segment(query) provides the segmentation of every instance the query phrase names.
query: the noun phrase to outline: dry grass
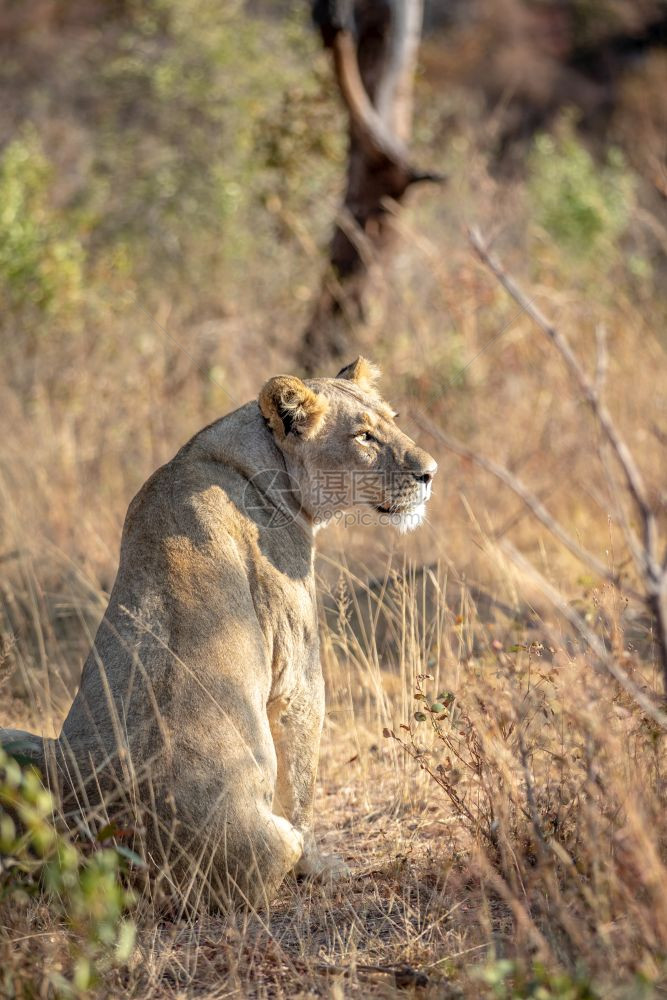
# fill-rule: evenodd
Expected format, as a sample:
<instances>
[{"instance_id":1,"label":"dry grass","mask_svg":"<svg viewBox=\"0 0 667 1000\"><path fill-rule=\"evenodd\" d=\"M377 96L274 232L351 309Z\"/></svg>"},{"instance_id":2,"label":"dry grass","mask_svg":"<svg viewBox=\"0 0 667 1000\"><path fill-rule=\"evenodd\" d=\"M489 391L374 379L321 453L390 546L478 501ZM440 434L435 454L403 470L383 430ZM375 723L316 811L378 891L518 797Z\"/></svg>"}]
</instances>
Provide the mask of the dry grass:
<instances>
[{"instance_id":1,"label":"dry grass","mask_svg":"<svg viewBox=\"0 0 667 1000\"><path fill-rule=\"evenodd\" d=\"M566 635L534 616L529 625L492 606L481 623L466 588L451 584L444 569L389 574L380 585L380 613L388 620L373 633L363 626L366 590L342 564L326 602L330 608L322 652L330 692L317 805L318 833L325 847L344 855L354 878L331 888L288 882L269 914L222 919L201 914L177 921L159 916L147 895L137 904L138 943L130 967L110 975L101 992L141 997L400 996L396 980L408 968L428 976L420 996L495 996L489 983L501 973L508 979L507 996L609 997L660 994L667 934L663 736L612 683L593 671L588 657ZM32 902L26 910L3 909L1 948L7 960L34 978L37 965L45 976L63 964L63 936L42 902ZM649 668L623 647L618 596L607 589L595 595L624 666L638 683L653 683ZM427 722L416 722L412 713L425 705L412 697L425 690L428 704L440 690L448 694L440 722L427 710ZM381 734L389 728L411 752ZM530 992L540 980L547 993Z\"/></svg>"},{"instance_id":2,"label":"dry grass","mask_svg":"<svg viewBox=\"0 0 667 1000\"><path fill-rule=\"evenodd\" d=\"M224 919L201 914L181 921L160 918L147 897L137 904L138 943L129 968L108 974L100 995L146 997L402 996L416 990L426 997L632 998L667 994L667 795L663 734L596 664L584 641L566 625L535 582L508 559L501 543L508 538L578 612L636 684L651 695L660 689L651 624L621 593L594 580L532 520L519 500L469 463L441 453L410 421L415 403L451 434L519 474L573 535L632 584L633 573L620 526L608 518L610 486L599 459L597 431L557 359L476 264L462 234L462 223L480 219L494 233L503 256L594 369L595 324L606 323L610 357L606 398L646 477L658 518L665 522L666 364L659 332L666 305L656 286L636 286L620 256L583 274L531 228L522 186L492 180L470 135L462 134L451 154L450 189L439 199L420 193L400 222L403 240L388 283L387 310L359 340L384 367L386 395L402 414L401 423L437 455L441 467L426 527L407 541L368 529L332 530L321 538L322 650L329 695L316 811L319 837L349 861L354 878L333 887L286 883L270 914ZM6 426L0 448L0 630L3 640L0 722L57 733L112 582L123 514L132 495L154 468L206 422L257 393L263 379L290 367L296 335L309 308L302 289L316 289L320 263L310 241L289 249L285 284L272 286L272 264L258 257L257 283L266 282L259 310L249 281L223 319L173 304L166 293L149 318L135 299L107 306L91 327L28 347L19 338L1 346L0 403ZM33 995L47 995L47 974L67 962L64 934L42 899L19 909L0 902L0 965L36 983ZM441 721L415 721L417 678L429 701L449 692ZM426 985L398 976L404 965L425 974Z\"/></svg>"}]
</instances>

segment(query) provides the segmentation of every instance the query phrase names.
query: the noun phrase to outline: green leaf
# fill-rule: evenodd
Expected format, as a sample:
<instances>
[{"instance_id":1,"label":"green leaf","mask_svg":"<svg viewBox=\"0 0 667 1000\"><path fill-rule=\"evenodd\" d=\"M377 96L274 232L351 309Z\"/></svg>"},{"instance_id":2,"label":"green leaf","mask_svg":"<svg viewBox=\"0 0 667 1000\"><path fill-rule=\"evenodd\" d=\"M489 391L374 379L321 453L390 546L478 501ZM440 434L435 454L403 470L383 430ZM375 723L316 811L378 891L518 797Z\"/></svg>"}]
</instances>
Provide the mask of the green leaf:
<instances>
[{"instance_id":1,"label":"green leaf","mask_svg":"<svg viewBox=\"0 0 667 1000\"><path fill-rule=\"evenodd\" d=\"M102 827L96 836L96 840L101 843L114 837L118 831L118 825L113 821Z\"/></svg>"},{"instance_id":2,"label":"green leaf","mask_svg":"<svg viewBox=\"0 0 667 1000\"><path fill-rule=\"evenodd\" d=\"M114 849L116 853L127 859L136 867L147 869L147 864L137 853L124 845L115 845Z\"/></svg>"}]
</instances>

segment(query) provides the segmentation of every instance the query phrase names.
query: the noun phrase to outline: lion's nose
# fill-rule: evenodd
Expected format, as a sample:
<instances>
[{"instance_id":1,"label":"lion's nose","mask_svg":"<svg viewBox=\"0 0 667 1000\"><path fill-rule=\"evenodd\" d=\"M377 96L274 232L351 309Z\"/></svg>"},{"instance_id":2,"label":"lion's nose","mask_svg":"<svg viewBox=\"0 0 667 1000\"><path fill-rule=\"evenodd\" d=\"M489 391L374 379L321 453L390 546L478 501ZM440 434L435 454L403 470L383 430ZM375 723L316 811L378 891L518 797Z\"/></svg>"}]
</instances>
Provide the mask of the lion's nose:
<instances>
[{"instance_id":1,"label":"lion's nose","mask_svg":"<svg viewBox=\"0 0 667 1000\"><path fill-rule=\"evenodd\" d=\"M430 483L436 473L438 468L437 463L433 460L427 467L419 472L414 474L417 481L426 484Z\"/></svg>"}]
</instances>

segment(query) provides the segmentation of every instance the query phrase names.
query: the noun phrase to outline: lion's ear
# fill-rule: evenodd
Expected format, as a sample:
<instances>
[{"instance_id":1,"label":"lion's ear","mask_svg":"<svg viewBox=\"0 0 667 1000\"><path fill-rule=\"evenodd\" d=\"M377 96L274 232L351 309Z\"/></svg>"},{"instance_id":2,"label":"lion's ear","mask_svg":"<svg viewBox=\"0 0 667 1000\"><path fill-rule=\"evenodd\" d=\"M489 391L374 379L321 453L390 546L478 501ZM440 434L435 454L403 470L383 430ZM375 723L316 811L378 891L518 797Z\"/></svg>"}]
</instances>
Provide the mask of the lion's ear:
<instances>
[{"instance_id":1,"label":"lion's ear","mask_svg":"<svg viewBox=\"0 0 667 1000\"><path fill-rule=\"evenodd\" d=\"M316 394L297 377L281 375L269 380L261 390L259 397L260 410L276 436L280 441L292 433L304 438L312 438L322 425L328 404L325 398Z\"/></svg>"},{"instance_id":2,"label":"lion's ear","mask_svg":"<svg viewBox=\"0 0 667 1000\"><path fill-rule=\"evenodd\" d=\"M380 372L379 368L360 355L356 360L339 371L335 378L349 380L355 382L362 390L367 391L373 390L377 381L380 376Z\"/></svg>"}]
</instances>

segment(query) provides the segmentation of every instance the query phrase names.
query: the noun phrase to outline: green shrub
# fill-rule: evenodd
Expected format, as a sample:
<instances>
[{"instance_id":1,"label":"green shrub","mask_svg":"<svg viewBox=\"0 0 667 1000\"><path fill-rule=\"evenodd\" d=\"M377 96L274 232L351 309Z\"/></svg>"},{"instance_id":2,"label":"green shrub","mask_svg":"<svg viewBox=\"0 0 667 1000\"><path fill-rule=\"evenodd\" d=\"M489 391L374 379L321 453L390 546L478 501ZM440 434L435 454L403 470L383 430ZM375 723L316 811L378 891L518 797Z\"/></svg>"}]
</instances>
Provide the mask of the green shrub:
<instances>
[{"instance_id":1,"label":"green shrub","mask_svg":"<svg viewBox=\"0 0 667 1000\"><path fill-rule=\"evenodd\" d=\"M578 262L588 259L610 258L627 226L634 201L634 181L619 150L611 148L602 164L596 162L577 136L571 118L565 117L553 134L540 134L536 139L529 158L528 194L535 220L549 238Z\"/></svg>"},{"instance_id":2,"label":"green shrub","mask_svg":"<svg viewBox=\"0 0 667 1000\"><path fill-rule=\"evenodd\" d=\"M82 288L84 254L80 243L72 232L65 216L54 207L52 196L52 170L34 130L28 126L23 128L18 137L6 146L0 158L0 292L6 310L19 311L29 307L51 316L65 312L78 302Z\"/></svg>"},{"instance_id":3,"label":"green shrub","mask_svg":"<svg viewBox=\"0 0 667 1000\"><path fill-rule=\"evenodd\" d=\"M94 986L104 970L128 960L134 944L134 925L127 915L134 896L123 886L120 876L126 862L118 850L112 848L96 849L87 855L65 835L59 832L54 821L54 801L35 768L22 765L0 748L0 901L19 902L29 896L44 892L53 916L70 932L71 970L67 977L55 972L46 977L59 996L81 996ZM30 995L30 985L15 979L24 974L8 965L0 974L0 995L5 996Z\"/></svg>"},{"instance_id":4,"label":"green shrub","mask_svg":"<svg viewBox=\"0 0 667 1000\"><path fill-rule=\"evenodd\" d=\"M573 975L566 973L552 973L539 962L533 962L528 971L523 970L520 964L511 959L491 959L476 970L476 978L488 987L490 995L500 1000L601 1000L602 995L591 982L584 969Z\"/></svg>"},{"instance_id":5,"label":"green shrub","mask_svg":"<svg viewBox=\"0 0 667 1000\"><path fill-rule=\"evenodd\" d=\"M297 238L266 202L277 194L289 217L297 218L309 235L317 228L328 234L333 208L322 198L342 176L345 141L342 112L331 83L329 60L303 15L272 19L253 18L240 3L221 5L213 0L153 0L129 10L113 30L83 41L74 59L66 46L54 55L53 76L60 80L57 92L44 76L25 86L25 125L0 155L0 294L13 312L34 308L20 328L33 333L42 317L51 321L40 329L53 331L63 313L89 325L107 320L109 303L116 307L126 291L150 308L154 296L201 309L236 297L259 260L273 260L268 273L281 289L292 272L301 278L303 256L288 257L277 245ZM39 122L62 114L62 143L57 146ZM0 83L14 85L8 70L0 68Z\"/></svg>"},{"instance_id":6,"label":"green shrub","mask_svg":"<svg viewBox=\"0 0 667 1000\"><path fill-rule=\"evenodd\" d=\"M267 192L288 190L291 211L299 214L320 204L323 183L331 178L326 153L331 143L325 134L336 102L322 79L305 72L319 50L314 33L309 31L303 17L261 21L248 15L239 4L224 5L208 0L151 0L110 47L101 72L95 72L89 98L96 110L96 127L91 133L91 158L83 197L97 254L113 260L113 248L121 245L129 274L145 288L158 276L161 289L168 282L172 297L230 293L262 256L275 250L274 217L264 208Z\"/></svg>"}]
</instances>

